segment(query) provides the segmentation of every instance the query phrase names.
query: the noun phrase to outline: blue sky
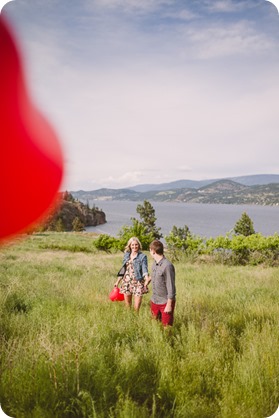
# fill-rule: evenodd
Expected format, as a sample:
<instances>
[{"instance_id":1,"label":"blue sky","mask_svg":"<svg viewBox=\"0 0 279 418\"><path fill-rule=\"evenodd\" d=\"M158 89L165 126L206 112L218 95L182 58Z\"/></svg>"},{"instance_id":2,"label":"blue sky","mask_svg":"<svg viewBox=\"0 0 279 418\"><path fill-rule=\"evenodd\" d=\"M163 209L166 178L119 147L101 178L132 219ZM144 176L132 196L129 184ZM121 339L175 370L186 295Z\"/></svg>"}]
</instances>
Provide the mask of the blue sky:
<instances>
[{"instance_id":1,"label":"blue sky","mask_svg":"<svg viewBox=\"0 0 279 418\"><path fill-rule=\"evenodd\" d=\"M159 183L182 179L201 179L265 173L278 173L279 138L279 89L278 85L279 63L279 16L274 4L264 0L78 0L14 0L6 5L2 12L11 23L20 43L24 57L26 76L33 99L52 122L61 140L65 152L66 173L62 189L75 190L91 190L103 187L121 188L144 183Z\"/></svg>"}]
</instances>

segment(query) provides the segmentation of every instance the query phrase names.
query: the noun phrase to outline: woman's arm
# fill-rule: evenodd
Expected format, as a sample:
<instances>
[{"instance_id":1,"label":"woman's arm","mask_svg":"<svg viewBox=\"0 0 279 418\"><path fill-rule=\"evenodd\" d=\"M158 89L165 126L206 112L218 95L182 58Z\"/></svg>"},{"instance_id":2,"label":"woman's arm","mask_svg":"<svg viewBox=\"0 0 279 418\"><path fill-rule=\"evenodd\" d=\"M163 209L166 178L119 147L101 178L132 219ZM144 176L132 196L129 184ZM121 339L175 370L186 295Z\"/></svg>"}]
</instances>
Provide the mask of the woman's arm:
<instances>
[{"instance_id":1,"label":"woman's arm","mask_svg":"<svg viewBox=\"0 0 279 418\"><path fill-rule=\"evenodd\" d=\"M118 277L116 283L115 281L114 287L118 287L119 283L120 282L122 278L120 277Z\"/></svg>"},{"instance_id":2,"label":"woman's arm","mask_svg":"<svg viewBox=\"0 0 279 418\"><path fill-rule=\"evenodd\" d=\"M142 254L142 276L144 277L148 276L148 260L146 255L144 254Z\"/></svg>"}]
</instances>

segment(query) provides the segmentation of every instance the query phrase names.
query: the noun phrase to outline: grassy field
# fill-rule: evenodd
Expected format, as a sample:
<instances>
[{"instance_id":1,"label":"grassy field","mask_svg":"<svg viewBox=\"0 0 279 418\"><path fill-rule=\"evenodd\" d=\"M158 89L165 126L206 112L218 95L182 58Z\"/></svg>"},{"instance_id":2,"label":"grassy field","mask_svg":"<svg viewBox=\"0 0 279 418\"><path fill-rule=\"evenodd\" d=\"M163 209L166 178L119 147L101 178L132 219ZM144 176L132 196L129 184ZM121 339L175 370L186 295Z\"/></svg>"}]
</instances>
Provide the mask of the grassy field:
<instances>
[{"instance_id":1,"label":"grassy field","mask_svg":"<svg viewBox=\"0 0 279 418\"><path fill-rule=\"evenodd\" d=\"M150 318L149 305L150 295L145 295L142 308L138 315L132 310L127 310L122 302L111 302L108 297L122 260L122 253L108 254L93 249L93 235L73 233L46 233L28 236L0 249L0 318L1 368L0 403L6 414L16 418L64 418L68 417L129 418L161 417L190 418L264 418L274 414L279 402L279 268L232 267L202 263L191 264L181 261L175 264L177 276L177 303L174 327L168 332Z\"/></svg>"}]
</instances>

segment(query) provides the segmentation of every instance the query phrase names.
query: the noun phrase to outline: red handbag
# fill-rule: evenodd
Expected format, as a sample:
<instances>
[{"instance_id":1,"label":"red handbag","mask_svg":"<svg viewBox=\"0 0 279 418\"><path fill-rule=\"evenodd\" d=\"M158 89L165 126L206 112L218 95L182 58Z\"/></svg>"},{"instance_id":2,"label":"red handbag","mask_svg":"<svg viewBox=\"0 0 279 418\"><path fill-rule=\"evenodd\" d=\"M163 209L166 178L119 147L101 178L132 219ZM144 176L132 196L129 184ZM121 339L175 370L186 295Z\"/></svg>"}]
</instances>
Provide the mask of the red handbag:
<instances>
[{"instance_id":1,"label":"red handbag","mask_svg":"<svg viewBox=\"0 0 279 418\"><path fill-rule=\"evenodd\" d=\"M115 286L111 292L110 291L109 297L111 301L123 301L124 299L124 295L120 293L120 289L119 288Z\"/></svg>"}]
</instances>

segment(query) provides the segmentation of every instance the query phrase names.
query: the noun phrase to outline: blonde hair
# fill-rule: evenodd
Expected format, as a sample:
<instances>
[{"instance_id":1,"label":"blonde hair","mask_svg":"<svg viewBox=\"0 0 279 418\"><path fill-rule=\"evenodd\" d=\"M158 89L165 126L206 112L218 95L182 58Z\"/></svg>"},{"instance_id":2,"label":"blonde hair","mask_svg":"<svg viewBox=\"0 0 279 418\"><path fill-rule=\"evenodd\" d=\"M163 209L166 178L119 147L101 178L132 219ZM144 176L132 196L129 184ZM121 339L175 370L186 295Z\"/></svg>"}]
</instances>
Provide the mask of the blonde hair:
<instances>
[{"instance_id":1,"label":"blonde hair","mask_svg":"<svg viewBox=\"0 0 279 418\"><path fill-rule=\"evenodd\" d=\"M127 252L131 252L131 245L133 241L136 241L137 242L139 246L139 250L142 250L142 245L138 238L136 237L131 237L128 242L126 246L124 251Z\"/></svg>"}]
</instances>

